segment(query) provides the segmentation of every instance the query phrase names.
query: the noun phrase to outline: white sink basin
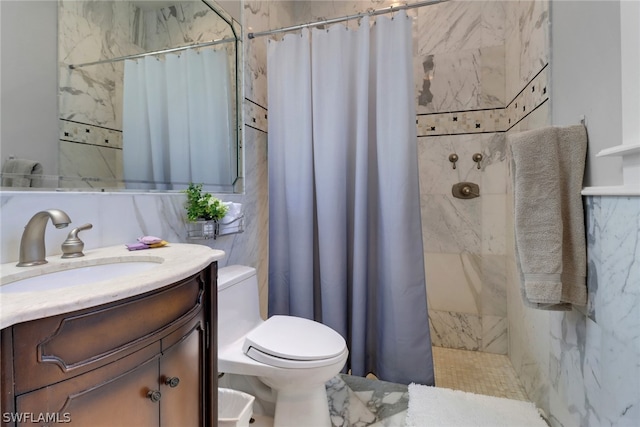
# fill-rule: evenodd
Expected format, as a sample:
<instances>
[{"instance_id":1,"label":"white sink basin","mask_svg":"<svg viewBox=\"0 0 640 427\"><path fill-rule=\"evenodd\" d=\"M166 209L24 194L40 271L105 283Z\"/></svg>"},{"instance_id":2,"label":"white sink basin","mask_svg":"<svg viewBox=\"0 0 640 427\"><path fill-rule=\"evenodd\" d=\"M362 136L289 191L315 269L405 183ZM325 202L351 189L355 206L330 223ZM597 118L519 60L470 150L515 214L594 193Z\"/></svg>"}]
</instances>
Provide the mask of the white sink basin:
<instances>
[{"instance_id":1,"label":"white sink basin","mask_svg":"<svg viewBox=\"0 0 640 427\"><path fill-rule=\"evenodd\" d=\"M0 286L0 294L34 292L66 288L81 285L89 285L94 283L140 273L150 270L161 265L161 262L143 261L128 261L126 262L117 262L105 264L92 265L58 271L40 275L33 277L12 281L10 276L6 278L9 283Z\"/></svg>"}]
</instances>

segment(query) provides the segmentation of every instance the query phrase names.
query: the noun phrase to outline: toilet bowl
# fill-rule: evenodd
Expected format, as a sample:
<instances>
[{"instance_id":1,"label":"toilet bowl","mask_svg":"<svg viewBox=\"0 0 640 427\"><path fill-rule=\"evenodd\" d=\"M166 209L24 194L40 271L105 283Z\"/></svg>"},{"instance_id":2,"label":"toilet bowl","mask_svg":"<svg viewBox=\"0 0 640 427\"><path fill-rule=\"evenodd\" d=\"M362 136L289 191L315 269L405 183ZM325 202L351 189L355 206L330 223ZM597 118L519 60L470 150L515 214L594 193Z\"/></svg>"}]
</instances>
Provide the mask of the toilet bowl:
<instances>
[{"instance_id":1,"label":"toilet bowl","mask_svg":"<svg viewBox=\"0 0 640 427\"><path fill-rule=\"evenodd\" d=\"M345 341L340 334L323 324L306 319L292 316L273 316L264 321L260 316L256 270L250 267L234 265L218 269L218 370L222 373L236 374L255 377L272 389L276 396L274 419L274 427L325 427L331 426L325 383L339 373L346 361L348 352Z\"/></svg>"}]
</instances>

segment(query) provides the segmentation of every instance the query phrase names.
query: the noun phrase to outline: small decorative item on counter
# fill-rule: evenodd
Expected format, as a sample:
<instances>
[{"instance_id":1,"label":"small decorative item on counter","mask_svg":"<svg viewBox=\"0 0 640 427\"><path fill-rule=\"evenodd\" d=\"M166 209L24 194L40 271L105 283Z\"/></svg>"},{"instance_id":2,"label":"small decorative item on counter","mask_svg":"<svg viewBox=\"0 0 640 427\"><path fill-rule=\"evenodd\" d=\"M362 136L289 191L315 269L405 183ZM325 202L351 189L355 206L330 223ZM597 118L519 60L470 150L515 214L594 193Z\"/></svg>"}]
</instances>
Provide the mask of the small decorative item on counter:
<instances>
[{"instance_id":1,"label":"small decorative item on counter","mask_svg":"<svg viewBox=\"0 0 640 427\"><path fill-rule=\"evenodd\" d=\"M169 243L160 238L153 236L142 236L137 239L137 242L128 244L125 245L129 251L140 250L155 248L166 246Z\"/></svg>"},{"instance_id":2,"label":"small decorative item on counter","mask_svg":"<svg viewBox=\"0 0 640 427\"><path fill-rule=\"evenodd\" d=\"M219 199L208 193L202 191L203 184L197 184L190 183L188 189L183 191L187 194L187 201L185 205L187 212L187 218L189 222L187 225L187 237L191 239L208 239L217 237L219 230L219 222L227 213L229 207Z\"/></svg>"},{"instance_id":3,"label":"small decorative item on counter","mask_svg":"<svg viewBox=\"0 0 640 427\"><path fill-rule=\"evenodd\" d=\"M139 242L147 245L151 248L155 248L165 246L169 243L159 237L151 236L142 236L137 239L138 241Z\"/></svg>"}]
</instances>

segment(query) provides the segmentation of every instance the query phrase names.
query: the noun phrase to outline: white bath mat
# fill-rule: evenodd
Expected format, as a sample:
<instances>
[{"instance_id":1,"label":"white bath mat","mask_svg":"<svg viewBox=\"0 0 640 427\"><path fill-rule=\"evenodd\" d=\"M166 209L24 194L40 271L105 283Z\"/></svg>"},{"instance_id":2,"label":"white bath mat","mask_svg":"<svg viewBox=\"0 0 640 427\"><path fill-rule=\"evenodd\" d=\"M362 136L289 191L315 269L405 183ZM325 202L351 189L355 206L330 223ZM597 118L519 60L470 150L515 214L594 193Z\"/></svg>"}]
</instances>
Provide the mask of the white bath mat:
<instances>
[{"instance_id":1,"label":"white bath mat","mask_svg":"<svg viewBox=\"0 0 640 427\"><path fill-rule=\"evenodd\" d=\"M447 426L456 427L547 427L546 422L542 419L533 403L503 398L481 395L449 389L409 384L409 406L406 421L406 427L443 427Z\"/></svg>"}]
</instances>

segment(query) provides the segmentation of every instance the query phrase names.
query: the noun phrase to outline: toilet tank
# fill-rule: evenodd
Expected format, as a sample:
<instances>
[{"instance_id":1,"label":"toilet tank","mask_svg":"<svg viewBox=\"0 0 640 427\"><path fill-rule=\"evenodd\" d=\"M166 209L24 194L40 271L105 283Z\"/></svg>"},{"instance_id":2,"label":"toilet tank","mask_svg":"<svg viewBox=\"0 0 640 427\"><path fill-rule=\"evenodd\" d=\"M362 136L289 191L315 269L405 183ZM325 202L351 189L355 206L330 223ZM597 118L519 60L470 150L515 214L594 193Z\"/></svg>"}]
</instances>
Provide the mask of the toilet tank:
<instances>
[{"instance_id":1,"label":"toilet tank","mask_svg":"<svg viewBox=\"0 0 640 427\"><path fill-rule=\"evenodd\" d=\"M219 269L217 285L218 293L218 348L223 347L242 337L262 322L260 315L258 283L255 268L239 265L231 265Z\"/></svg>"}]
</instances>

